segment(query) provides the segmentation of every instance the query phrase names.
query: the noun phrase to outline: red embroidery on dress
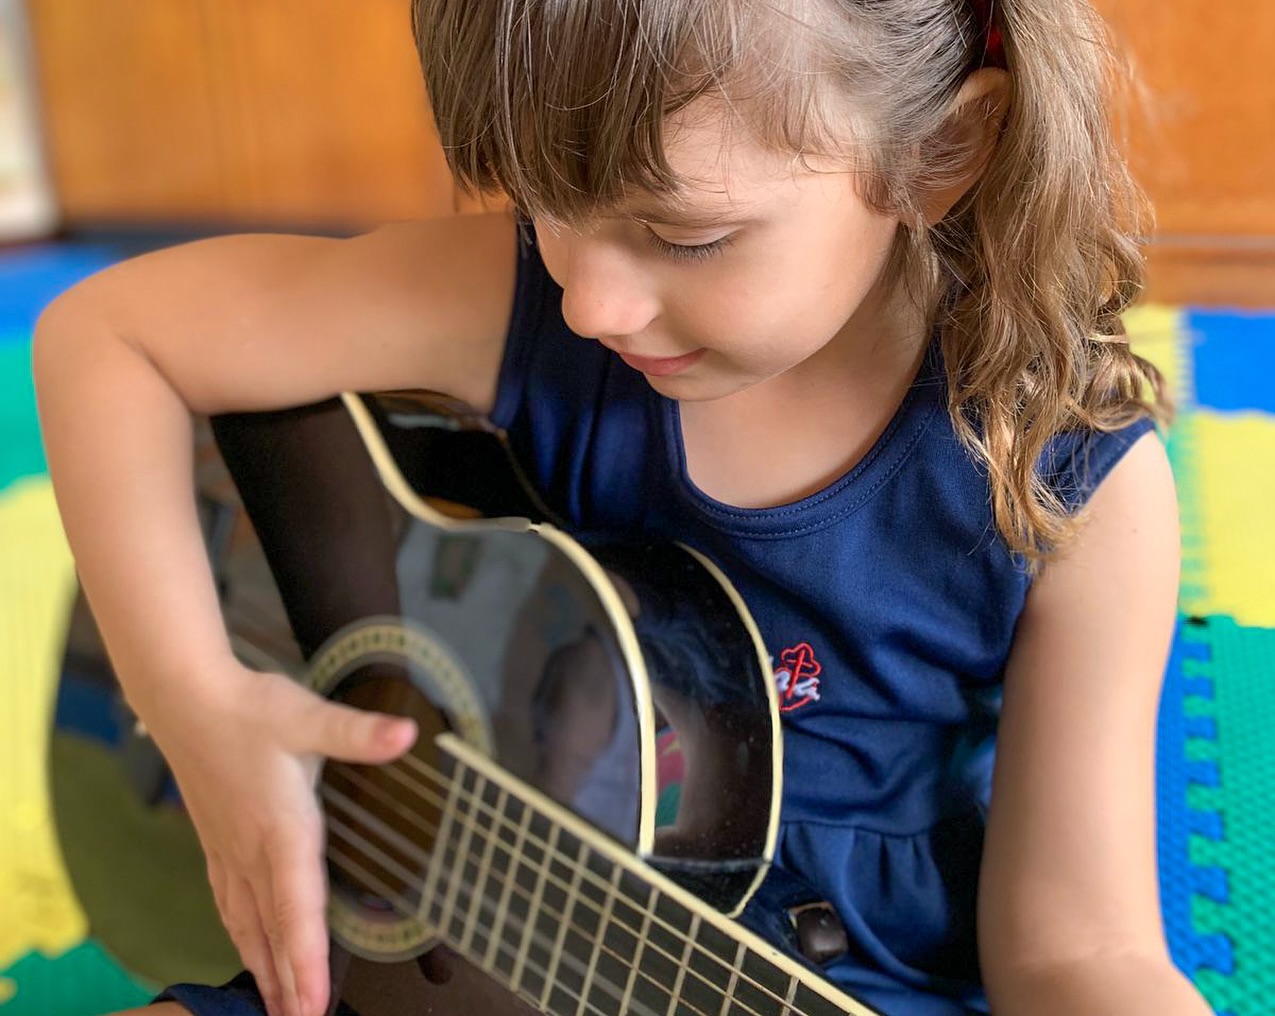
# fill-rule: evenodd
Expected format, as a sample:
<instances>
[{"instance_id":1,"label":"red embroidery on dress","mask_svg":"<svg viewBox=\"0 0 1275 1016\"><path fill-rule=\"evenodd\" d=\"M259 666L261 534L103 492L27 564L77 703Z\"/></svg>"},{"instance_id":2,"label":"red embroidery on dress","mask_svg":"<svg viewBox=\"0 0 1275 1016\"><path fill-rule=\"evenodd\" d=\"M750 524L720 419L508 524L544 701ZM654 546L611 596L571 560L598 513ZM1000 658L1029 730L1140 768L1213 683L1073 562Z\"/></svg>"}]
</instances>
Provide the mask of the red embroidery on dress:
<instances>
[{"instance_id":1,"label":"red embroidery on dress","mask_svg":"<svg viewBox=\"0 0 1275 1016\"><path fill-rule=\"evenodd\" d=\"M775 671L779 707L781 712L789 712L820 700L820 676L822 667L815 657L813 648L806 642L784 650L780 655L780 665Z\"/></svg>"}]
</instances>

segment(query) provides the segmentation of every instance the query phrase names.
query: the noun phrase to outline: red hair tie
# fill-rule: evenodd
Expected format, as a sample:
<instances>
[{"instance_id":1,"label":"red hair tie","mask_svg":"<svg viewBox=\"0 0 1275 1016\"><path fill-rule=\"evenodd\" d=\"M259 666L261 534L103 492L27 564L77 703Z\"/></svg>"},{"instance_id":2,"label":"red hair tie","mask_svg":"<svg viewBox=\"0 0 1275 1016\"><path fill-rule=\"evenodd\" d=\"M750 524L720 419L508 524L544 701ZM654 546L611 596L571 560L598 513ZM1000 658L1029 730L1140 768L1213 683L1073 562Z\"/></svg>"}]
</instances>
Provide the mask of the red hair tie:
<instances>
[{"instance_id":1,"label":"red hair tie","mask_svg":"<svg viewBox=\"0 0 1275 1016\"><path fill-rule=\"evenodd\" d=\"M970 0L984 37L984 47L982 57L977 66L984 67L991 66L1005 68L1006 62L1003 35L995 20L995 0Z\"/></svg>"}]
</instances>

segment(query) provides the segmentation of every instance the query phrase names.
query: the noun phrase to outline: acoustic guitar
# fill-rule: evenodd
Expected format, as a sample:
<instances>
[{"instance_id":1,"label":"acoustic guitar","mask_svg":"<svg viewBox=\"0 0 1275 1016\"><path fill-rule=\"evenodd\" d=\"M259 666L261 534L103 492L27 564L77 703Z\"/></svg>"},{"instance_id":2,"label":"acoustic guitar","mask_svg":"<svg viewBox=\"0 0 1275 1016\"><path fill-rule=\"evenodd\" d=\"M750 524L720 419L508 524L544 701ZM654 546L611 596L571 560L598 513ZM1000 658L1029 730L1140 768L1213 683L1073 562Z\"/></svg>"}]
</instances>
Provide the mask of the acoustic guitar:
<instances>
[{"instance_id":1,"label":"acoustic guitar","mask_svg":"<svg viewBox=\"0 0 1275 1016\"><path fill-rule=\"evenodd\" d=\"M291 673L321 695L353 706L413 716L422 733L408 755L381 768L327 762L317 788L325 818L336 992L363 1016L486 1007L563 1016L819 1016L870 1011L831 984L787 942L768 942L749 929L746 911L769 872L777 832L781 765L778 713L768 657L742 599L713 562L688 546L568 536L522 477L500 434L480 417L430 393L353 394L300 410L212 420L219 456L234 484L200 483L206 533L235 650L250 665ZM95 833L104 819L85 820L85 765L76 768L69 738L109 744L117 781L131 788L133 820L123 845L143 882L162 864L182 884L203 876L177 793L161 757L127 712L80 602L67 648L53 747L54 806L68 866L99 938L135 968L165 980L209 977L226 956L206 900L178 911L161 899L128 909ZM164 970L148 969L147 954L189 936Z\"/></svg>"}]
</instances>

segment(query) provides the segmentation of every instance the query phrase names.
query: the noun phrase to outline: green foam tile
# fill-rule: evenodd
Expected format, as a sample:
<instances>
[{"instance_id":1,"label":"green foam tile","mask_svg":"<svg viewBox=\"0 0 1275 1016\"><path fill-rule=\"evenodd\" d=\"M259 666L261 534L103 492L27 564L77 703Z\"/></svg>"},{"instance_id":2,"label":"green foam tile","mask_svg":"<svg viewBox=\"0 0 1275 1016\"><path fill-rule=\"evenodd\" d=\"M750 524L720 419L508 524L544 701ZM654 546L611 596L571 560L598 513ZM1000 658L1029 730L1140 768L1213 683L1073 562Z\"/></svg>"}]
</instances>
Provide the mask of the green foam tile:
<instances>
[{"instance_id":1,"label":"green foam tile","mask_svg":"<svg viewBox=\"0 0 1275 1016\"><path fill-rule=\"evenodd\" d=\"M29 340L0 343L0 436L0 491L20 477L44 474L47 470L37 418L34 388L31 376L31 348Z\"/></svg>"},{"instance_id":2,"label":"green foam tile","mask_svg":"<svg viewBox=\"0 0 1275 1016\"><path fill-rule=\"evenodd\" d=\"M1201 899L1193 909L1193 923L1199 932L1224 934L1234 943L1235 969L1228 977L1213 971L1201 971L1197 982L1215 1008L1239 1016L1265 1016L1275 1003L1275 870L1271 859L1275 841L1275 682L1275 631L1241 627L1229 618L1209 618L1207 629L1212 654L1207 669L1213 681L1218 734L1214 753L1220 773L1220 786L1209 789L1209 801L1222 815L1224 838L1216 842L1198 840L1192 843L1192 862L1220 867L1226 872L1229 899L1225 905Z\"/></svg>"},{"instance_id":3,"label":"green foam tile","mask_svg":"<svg viewBox=\"0 0 1275 1016\"><path fill-rule=\"evenodd\" d=\"M0 1007L0 1016L92 1016L146 1004L157 990L135 979L125 971L96 943L88 941L57 957L32 952L0 975L11 984L12 994Z\"/></svg>"}]
</instances>

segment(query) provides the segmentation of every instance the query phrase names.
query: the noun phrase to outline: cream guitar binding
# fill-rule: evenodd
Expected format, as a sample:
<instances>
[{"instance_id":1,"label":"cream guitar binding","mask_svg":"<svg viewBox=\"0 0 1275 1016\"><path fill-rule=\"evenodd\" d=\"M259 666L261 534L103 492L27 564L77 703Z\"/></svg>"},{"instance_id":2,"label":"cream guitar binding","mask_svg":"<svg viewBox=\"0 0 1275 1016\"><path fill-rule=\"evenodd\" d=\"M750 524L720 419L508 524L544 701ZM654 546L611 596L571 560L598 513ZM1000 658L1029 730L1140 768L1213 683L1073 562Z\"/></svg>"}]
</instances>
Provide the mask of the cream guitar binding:
<instances>
[{"instance_id":1,"label":"cream guitar binding","mask_svg":"<svg viewBox=\"0 0 1275 1016\"><path fill-rule=\"evenodd\" d=\"M869 1012L806 965L735 921L761 884L771 863L777 829L781 762L778 715L768 660L744 603L712 562L688 547L567 536L524 482L496 430L429 393L405 393L353 396L302 410L218 419L213 426L306 666L297 673L319 693L360 707L414 716L422 733L411 753L385 767L327 764L318 788L327 821L331 932L337 945L370 962L393 964L446 945L514 999L550 1016L779 1016ZM389 1016L417 1008L401 991L381 1007L365 990L358 999L361 1016ZM59 715L63 736L73 726L74 668L68 668Z\"/></svg>"}]
</instances>

